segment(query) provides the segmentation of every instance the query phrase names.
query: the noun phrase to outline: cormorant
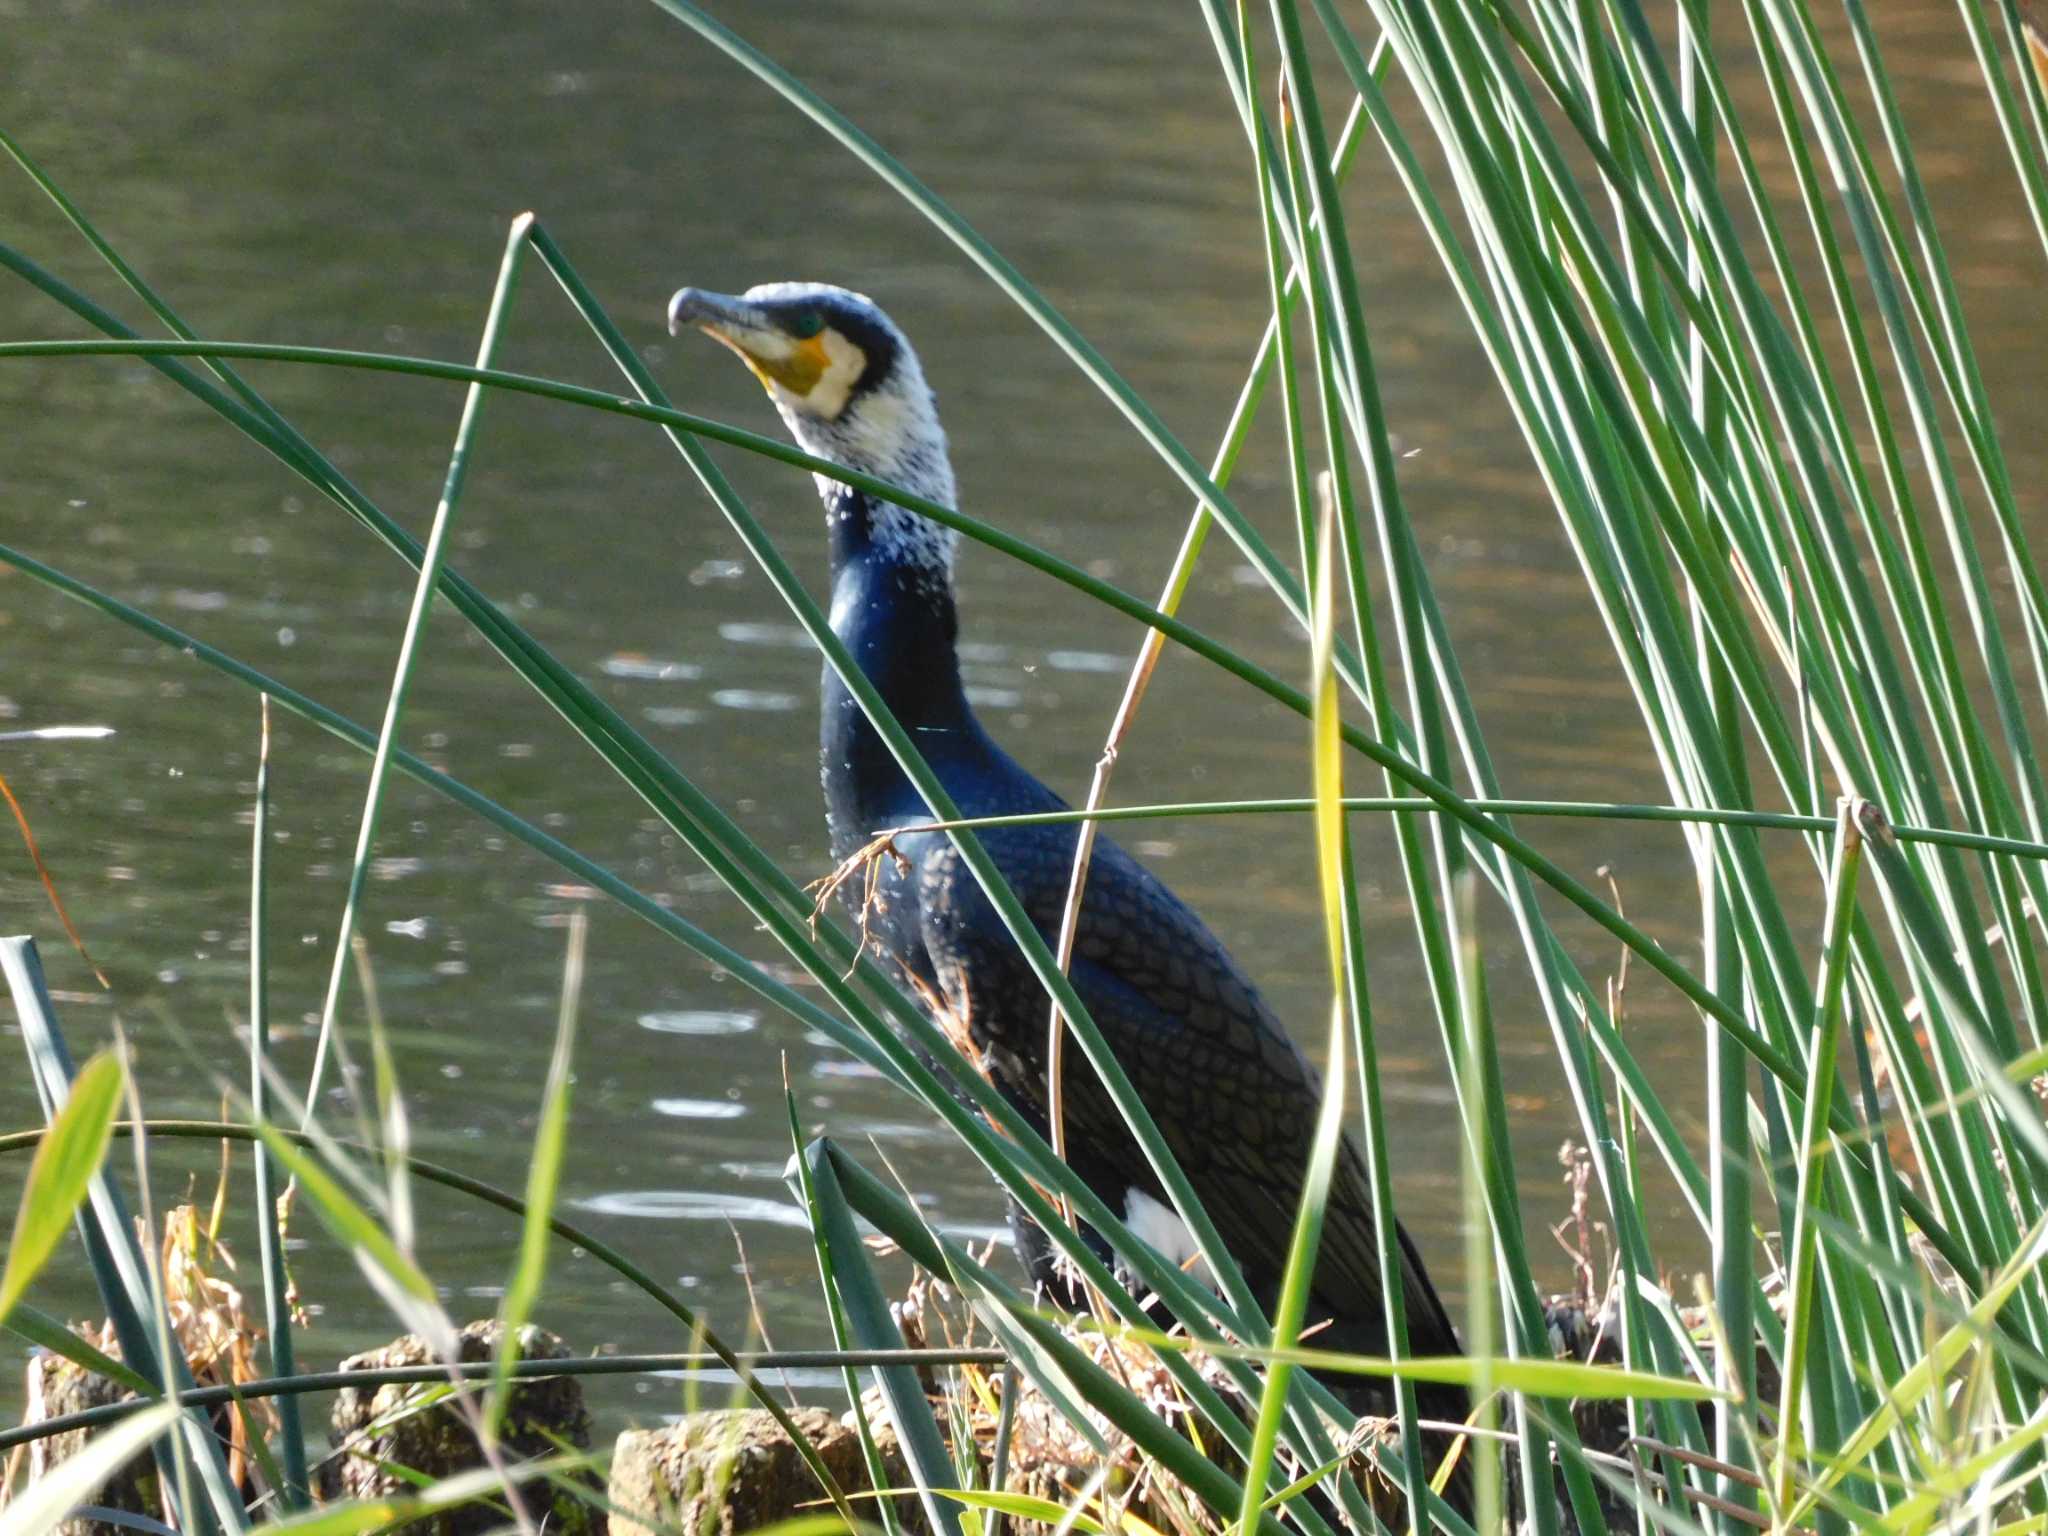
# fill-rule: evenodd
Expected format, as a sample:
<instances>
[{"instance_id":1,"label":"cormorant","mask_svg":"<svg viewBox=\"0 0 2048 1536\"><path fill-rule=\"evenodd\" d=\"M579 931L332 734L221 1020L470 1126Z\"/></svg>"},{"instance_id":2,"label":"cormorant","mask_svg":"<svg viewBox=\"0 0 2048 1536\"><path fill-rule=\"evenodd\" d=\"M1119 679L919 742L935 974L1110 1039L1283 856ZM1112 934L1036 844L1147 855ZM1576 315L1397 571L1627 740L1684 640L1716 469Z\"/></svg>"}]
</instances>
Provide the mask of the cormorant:
<instances>
[{"instance_id":1,"label":"cormorant","mask_svg":"<svg viewBox=\"0 0 2048 1536\"><path fill-rule=\"evenodd\" d=\"M1069 974L1264 1307L1275 1302L1320 1099L1321 1080L1238 965L1195 913L1124 849L1102 836L1096 844ZM819 474L832 555L831 625L967 817L1061 810L1065 803L1008 755L982 728L963 691L956 652L955 532ZM684 287L669 304L671 333L693 326L734 350L759 378L800 447L950 506L957 504L945 436L918 357L898 327L868 298L828 284L770 283L733 297ZM1048 1003L1042 987L944 832L906 832L874 869L879 898L863 912L866 932L924 996L964 1022L981 1071L1044 1132ZM929 822L932 813L829 665L823 678L822 775L833 859L847 860L882 831ZM1307 1317L1315 1347L1374 1356L1388 1353L1368 1174L1348 1138L1334 1180ZM1078 1174L1168 1260L1186 1264L1197 1250L1090 1066L1078 1054L1066 1073L1064 1115L1068 1159ZM1050 944L1064 909L1077 833L1071 824L984 830L981 840ZM1420 1356L1458 1353L1457 1335L1411 1239L1399 1232L1409 1349ZM1037 1279L1062 1296L1048 1240L1013 1210L1021 1254ZM1424 1418L1463 1420L1468 1400L1461 1388L1423 1385L1417 1391ZM1385 1384L1356 1376L1330 1382L1361 1412L1391 1413Z\"/></svg>"}]
</instances>

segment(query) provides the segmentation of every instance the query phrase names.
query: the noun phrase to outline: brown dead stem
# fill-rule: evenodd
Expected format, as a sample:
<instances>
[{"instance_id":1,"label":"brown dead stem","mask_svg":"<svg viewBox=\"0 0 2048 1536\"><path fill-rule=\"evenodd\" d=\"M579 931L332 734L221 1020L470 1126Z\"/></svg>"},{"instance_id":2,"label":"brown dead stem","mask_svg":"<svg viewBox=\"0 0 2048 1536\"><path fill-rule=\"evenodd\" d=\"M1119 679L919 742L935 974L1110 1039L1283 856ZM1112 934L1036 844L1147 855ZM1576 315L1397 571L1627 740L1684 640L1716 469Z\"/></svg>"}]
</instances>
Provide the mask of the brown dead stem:
<instances>
[{"instance_id":1,"label":"brown dead stem","mask_svg":"<svg viewBox=\"0 0 2048 1536\"><path fill-rule=\"evenodd\" d=\"M814 938L827 905L857 873L864 877L864 888L858 916L860 941L854 958L844 975L850 978L871 942L870 919L873 912L886 909L886 900L879 892L875 869L885 857L894 860L900 873L910 874L910 860L895 846L896 830L881 832L844 859L830 873L807 885L804 890L815 898L808 922Z\"/></svg>"}]
</instances>

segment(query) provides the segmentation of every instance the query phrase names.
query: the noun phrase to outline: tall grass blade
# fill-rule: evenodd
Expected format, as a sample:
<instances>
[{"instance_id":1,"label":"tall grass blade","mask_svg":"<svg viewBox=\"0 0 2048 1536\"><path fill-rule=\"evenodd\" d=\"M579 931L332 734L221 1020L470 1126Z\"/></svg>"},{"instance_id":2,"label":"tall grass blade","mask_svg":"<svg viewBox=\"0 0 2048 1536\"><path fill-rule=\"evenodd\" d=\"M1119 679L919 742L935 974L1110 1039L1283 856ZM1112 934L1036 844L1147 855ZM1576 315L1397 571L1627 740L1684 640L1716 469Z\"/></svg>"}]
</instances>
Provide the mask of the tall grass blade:
<instances>
[{"instance_id":1,"label":"tall grass blade","mask_svg":"<svg viewBox=\"0 0 2048 1536\"><path fill-rule=\"evenodd\" d=\"M567 1147L571 1090L571 1069L584 976L588 918L580 908L570 915L557 1033L544 1088L529 1166L519 1251L499 1309L500 1330L491 1384L483 1415L486 1437L496 1437L510 1401L511 1369L520 1356L520 1337L539 1300L546 1275L551 1227Z\"/></svg>"},{"instance_id":2,"label":"tall grass blade","mask_svg":"<svg viewBox=\"0 0 2048 1536\"><path fill-rule=\"evenodd\" d=\"M100 1169L111 1139L111 1128L123 1092L124 1074L119 1056L103 1050L88 1061L73 1082L69 1096L45 1130L29 1170L0 1279L0 1324L8 1321L25 1290L55 1251Z\"/></svg>"},{"instance_id":3,"label":"tall grass blade","mask_svg":"<svg viewBox=\"0 0 2048 1536\"><path fill-rule=\"evenodd\" d=\"M1319 252L1304 257L1321 279L1311 314L1317 328L1317 370L1359 645L1377 738L1388 744L1399 742L1441 782L1453 772L1445 728L1445 700L1457 708L1469 767L1483 790L1490 790L1485 759L1441 625L1399 489L1390 434L1375 372L1357 272L1334 186L1323 172L1321 116L1297 6L1280 0L1271 7L1285 56L1288 98L1298 117L1301 152L1289 156L1296 219L1313 206L1326 231ZM1431 849L1405 819L1394 829L1410 907L1447 1057L1456 1064L1464 1009L1451 952L1455 932L1443 909L1447 886L1467 855L1458 838L1436 826ZM1406 680L1410 718L1403 722L1387 678L1369 602L1363 525L1349 493L1342 433L1348 429L1362 459ZM1403 1319L1377 1083L1376 1056L1361 1004L1359 1058L1391 1337L1399 1348ZM1334 8L1318 3L1317 10L1353 85L1412 188L1420 187L1362 52ZM1554 1029L1564 1012L1556 997L1569 986L1550 955L1555 946L1519 875L1503 860L1491 873L1515 907L1540 982L1549 990ZM1512 1177L1503 1166L1488 1181L1496 1231L1512 1249L1523 1227ZM1520 1265L1515 1320L1523 1349L1544 1348L1539 1302ZM1524 1466L1547 1468L1551 1457L1537 1415L1521 1416ZM1547 1469L1525 1505L1538 1536L1556 1529ZM1493 1143L1506 1146L1505 1105L1491 1092L1464 1112L1493 1120ZM1593 1490L1568 1457L1567 1482L1581 1522L1594 1519ZM1420 1477L1409 1393L1404 1384L1399 1395L1412 1482ZM1352 916L1353 967L1362 974L1362 937ZM1385 758L1389 789L1410 775ZM1399 42L1390 28L1381 37L1398 54Z\"/></svg>"},{"instance_id":4,"label":"tall grass blade","mask_svg":"<svg viewBox=\"0 0 2048 1536\"><path fill-rule=\"evenodd\" d=\"M1391 467L1391 450L1357 293L1343 214L1328 167L1324 128L1298 12L1284 0L1270 7L1283 61L1280 145L1284 179L1267 221L1306 231L1299 257L1308 291L1313 370L1326 450L1319 495L1339 537L1310 564L1318 579L1334 580L1338 554L1352 597L1353 638L1362 662L1364 697L1380 739L1416 753L1411 723L1402 721L1390 687L1372 603L1365 534L1345 443L1347 430L1365 462L1368 497L1389 551L1405 524ZM1410 1266L1395 1218L1378 1056L1369 997L1365 936L1348 841L1343 848L1343 930L1365 1149L1389 1352L1398 1357L1408 1350L1406 1275ZM1426 974L1447 1045L1458 1006L1448 964L1440 902L1418 826L1404 819L1394 825L1396 845ZM1393 1398L1399 1424L1411 1531L1420 1527L1425 1469L1413 1385L1396 1380ZM1425 760L1440 771L1443 764L1434 703L1419 712ZM1369 65L1353 51L1345 60L1359 85L1361 105L1377 85ZM1428 668L1410 652L1411 698L1429 696ZM1404 600L1412 596L1408 565L1390 561L1391 589ZM1414 607L1403 600L1396 629L1405 644L1413 637ZM1550 1518L1547 1506L1533 1511L1537 1536L1549 1536ZM1291 218L1279 218L1282 188ZM1306 486L1296 484L1297 505L1305 504Z\"/></svg>"},{"instance_id":5,"label":"tall grass blade","mask_svg":"<svg viewBox=\"0 0 2048 1536\"><path fill-rule=\"evenodd\" d=\"M312 1155L266 1122L257 1127L266 1145L292 1178L307 1194L322 1222L353 1257L364 1274L410 1330L437 1341L447 1333L445 1321L441 1318L436 1288L375 1217L358 1202Z\"/></svg>"},{"instance_id":6,"label":"tall grass blade","mask_svg":"<svg viewBox=\"0 0 2048 1536\"><path fill-rule=\"evenodd\" d=\"M966 1506L1060 1530L1078 1531L1085 1536L1108 1536L1109 1527L1085 1508L1076 1508L1045 1497L1005 1491L950 1488L941 1491ZM1143 1536L1146 1527L1127 1516L1117 1526L1123 1536Z\"/></svg>"},{"instance_id":7,"label":"tall grass blade","mask_svg":"<svg viewBox=\"0 0 2048 1536\"><path fill-rule=\"evenodd\" d=\"M1848 969L1851 924L1855 914L1862 845L1862 817L1869 803L1845 798L1839 805L1834 854L1829 876L1824 948L1816 994L1816 1013L1808 1055L1808 1090L1800 1130L1798 1179L1793 1234L1787 1256L1788 1277L1785 1342L1779 1410L1779 1443L1773 1469L1775 1505L1781 1510L1792 1504L1796 1457L1802 1444L1801 1427L1815 1428L1803 1398L1811 1359L1820 1346L1813 1337L1816 1228L1813 1213L1820 1203L1829 1110L1838 1073L1837 1056ZM1804 1444L1817 1444L1817 1437L1808 1432Z\"/></svg>"},{"instance_id":8,"label":"tall grass blade","mask_svg":"<svg viewBox=\"0 0 2048 1536\"><path fill-rule=\"evenodd\" d=\"M1296 482L1305 486L1306 472L1300 454L1300 421L1289 319L1301 294L1300 272L1283 267L1277 232L1267 217L1268 266L1273 312L1208 474L1220 489L1228 484L1270 374L1279 377ZM1122 743L1145 695L1166 639L1161 631L1148 628L1120 700L1084 804L1090 812L1103 806ZM1167 615L1175 615L1192 579L1212 521L1208 505L1197 502L1156 604ZM1063 971L1070 965L1096 832L1094 820L1087 820L1077 839L1067 899L1059 923L1056 957ZM1064 1157L1063 1074L1065 1027L1057 1003L1051 1008L1047 1065L1050 1138L1055 1154ZM1340 184L1351 166L1360 137L1358 112L1354 109L1335 150L1335 175ZM1254 75L1244 0L1238 0L1238 27L1247 79ZM1268 174L1263 135L1254 135L1259 185L1263 190ZM1308 547L1305 491L1298 498L1304 524L1303 553Z\"/></svg>"},{"instance_id":9,"label":"tall grass blade","mask_svg":"<svg viewBox=\"0 0 2048 1536\"><path fill-rule=\"evenodd\" d=\"M249 973L250 997L250 1103L252 1116L259 1121L267 1115L269 1060L269 899L268 862L270 791L270 694L260 695L260 727L252 826ZM296 1375L295 1347L274 1168L266 1146L259 1140L253 1144L253 1179L268 1349L273 1376ZM296 1397L279 1406L283 1479L279 1492L286 1511L304 1508L311 1498L302 1417Z\"/></svg>"},{"instance_id":10,"label":"tall grass blade","mask_svg":"<svg viewBox=\"0 0 2048 1536\"><path fill-rule=\"evenodd\" d=\"M789 1170L804 1211L830 1321L835 1349L848 1352L855 1344L837 1284L830 1245L825 1238L825 1218L804 1152L806 1143L800 1123L794 1091L788 1083L786 1062L784 1095L792 1142ZM858 1436L871 1488L883 1488L889 1480L873 1434L856 1370L849 1364L841 1370L842 1381ZM884 1536L899 1536L899 1524L892 1501L883 1500L877 1505ZM829 1490L851 1523L851 1512L836 1488Z\"/></svg>"},{"instance_id":11,"label":"tall grass blade","mask_svg":"<svg viewBox=\"0 0 2048 1536\"><path fill-rule=\"evenodd\" d=\"M1712 1402L1722 1394L1703 1380L1599 1363L1496 1355L1483 1360L1468 1356L1411 1356L1402 1360L1298 1347L1278 1352L1266 1346L1195 1344L1175 1336L1135 1328L1120 1330L1122 1334L1168 1350L1200 1349L1204 1352L1254 1360L1277 1359L1308 1370L1473 1388L1480 1380L1489 1380L1500 1390L1562 1400L1611 1401L1638 1399L1649 1402L1690 1403Z\"/></svg>"},{"instance_id":12,"label":"tall grass blade","mask_svg":"<svg viewBox=\"0 0 2048 1536\"><path fill-rule=\"evenodd\" d=\"M1322 518L1314 589L1311 688L1315 701L1311 754L1315 801L1316 858L1332 991L1330 1032L1322 1098L1281 1279L1270 1339L1276 1355L1261 1395L1239 1517L1239 1536L1252 1536L1264 1507L1264 1494L1278 1441L1292 1370L1278 1355L1296 1344L1305 1318L1331 1182L1342 1145L1347 1073L1347 975L1345 933L1346 824L1342 804L1342 764L1338 691L1334 662L1337 569L1334 557L1334 512Z\"/></svg>"},{"instance_id":13,"label":"tall grass blade","mask_svg":"<svg viewBox=\"0 0 2048 1536\"><path fill-rule=\"evenodd\" d=\"M102 1167L89 1179L87 1203L77 1211L76 1223L123 1360L161 1395L191 1387L191 1374L181 1353L162 1359L153 1322L161 1315L127 1207L109 1173ZM243 1514L219 1446L203 1417L188 1413L181 1416L182 1443L152 1445L168 1510L200 1536L243 1529ZM0 938L0 973L4 973L14 1003L35 1086L47 1117L54 1118L70 1098L75 1074L33 940L26 937ZM208 1497L203 1501L180 1501L167 1492L188 1482L181 1450L196 1464ZM133 1095L134 1083L123 1072L114 1081Z\"/></svg>"},{"instance_id":14,"label":"tall grass blade","mask_svg":"<svg viewBox=\"0 0 2048 1536\"><path fill-rule=\"evenodd\" d=\"M1884 1512L1882 1523L1873 1522L1872 1529L1903 1535L1933 1528L1936 1516L1945 1516L1952 1529L1962 1529L1962 1521L1995 1518L2000 1506L2028 1490L2007 1484L1999 1474L2010 1471L2013 1461L2031 1455L2048 1437L2048 1403L2043 1403L2021 1429L1992 1437L1993 1442L1958 1462L1933 1468L1927 1478ZM2046 1517L2035 1513L2029 1520L1993 1527L2001 1531L2040 1530ZM2028 1482L2039 1481L2038 1470L2025 1473Z\"/></svg>"},{"instance_id":15,"label":"tall grass blade","mask_svg":"<svg viewBox=\"0 0 2048 1536\"><path fill-rule=\"evenodd\" d=\"M383 800L383 791L425 623L440 577L448 533L461 498L471 448L480 420L484 391L474 383L466 393L441 496L419 566L419 579L401 642L371 770L320 1022L314 1058L304 1096L308 1118L316 1111L324 1067L350 955ZM526 213L512 225L487 314L476 367L491 367L527 248L527 236L534 219Z\"/></svg>"},{"instance_id":16,"label":"tall grass blade","mask_svg":"<svg viewBox=\"0 0 2048 1536\"><path fill-rule=\"evenodd\" d=\"M1790 1528L1806 1520L1843 1480L1857 1470L1872 1451L1928 1399L1944 1389L1956 1365L1968 1351L1993 1336L1996 1320L2024 1283L2034 1277L2048 1256L2048 1215L2036 1221L2010 1262L1989 1282L1965 1318L1943 1331L1887 1390L1882 1403L1840 1443L1833 1456L1819 1467L1797 1502L1781 1513L1781 1523Z\"/></svg>"},{"instance_id":17,"label":"tall grass blade","mask_svg":"<svg viewBox=\"0 0 2048 1536\"><path fill-rule=\"evenodd\" d=\"M1963 20L2024 193L2026 203L2044 252L2048 254L2048 18L2040 14L2037 0L2003 0L2000 9L2007 36L2018 55L2020 91L2027 104L2032 136L2023 128L2007 77L2005 63L1992 42L1983 11L1964 0L1958 0L1958 11Z\"/></svg>"},{"instance_id":18,"label":"tall grass blade","mask_svg":"<svg viewBox=\"0 0 2048 1536\"><path fill-rule=\"evenodd\" d=\"M1713 1495L1724 1505L1715 1523L1720 1536L1735 1536L1743 1523L1738 1512L1757 1502L1754 1488L1739 1473L1748 1461L1755 1428L1747 1409L1754 1397L1754 1288L1747 1102L1748 1061L1722 1030L1707 1031L1707 1134L1714 1315L1721 1342L1716 1380L1731 1396L1715 1406L1714 1459L1731 1470L1718 1476ZM1709 848L1695 845L1709 983L1733 1002L1742 994L1743 952L1734 928L1737 901ZM1679 66L1682 102L1702 159L1712 166L1716 155L1715 127L1706 98L1705 74L1712 46L1709 32L1680 17ZM1694 323L1687 331L1691 410L1703 437L1713 443L1728 430L1730 395L1714 370L1713 337ZM1700 667L1707 677L1716 719L1725 726L1737 719L1740 706L1732 672L1713 649L1703 605L1693 597L1694 630ZM1710 288L1703 253L1690 246L1685 255L1689 292L1704 302ZM1729 771L1740 780L1748 778L1743 743L1728 732Z\"/></svg>"},{"instance_id":19,"label":"tall grass blade","mask_svg":"<svg viewBox=\"0 0 2048 1536\"><path fill-rule=\"evenodd\" d=\"M1496 1313L1498 1288L1489 1215L1489 1118L1483 1114L1471 1115L1462 1145L1461 1176L1467 1321L1465 1346L1482 1369L1472 1380L1473 1424L1479 1434L1461 1453L1473 1461L1473 1515L1475 1529L1486 1534L1504 1528L1501 1454L1489 1435L1499 1418L1490 1363L1496 1351ZM1460 1096L1468 1106L1483 1105L1486 1095L1482 1075L1491 1041L1485 1013L1484 972L1479 948L1476 877L1466 870L1455 889L1458 911L1460 994L1465 1001Z\"/></svg>"},{"instance_id":20,"label":"tall grass blade","mask_svg":"<svg viewBox=\"0 0 2048 1536\"><path fill-rule=\"evenodd\" d=\"M829 1143L821 1139L799 1154L804 1174L791 1180L801 1198L805 1188L824 1227L817 1235L828 1250L835 1288L854 1338L867 1348L902 1348L904 1341L864 1252L830 1155ZM939 1429L915 1371L905 1366L878 1367L876 1373L931 1529L947 1536L959 1536L960 1506L940 1491L952 1485L952 1466Z\"/></svg>"}]
</instances>

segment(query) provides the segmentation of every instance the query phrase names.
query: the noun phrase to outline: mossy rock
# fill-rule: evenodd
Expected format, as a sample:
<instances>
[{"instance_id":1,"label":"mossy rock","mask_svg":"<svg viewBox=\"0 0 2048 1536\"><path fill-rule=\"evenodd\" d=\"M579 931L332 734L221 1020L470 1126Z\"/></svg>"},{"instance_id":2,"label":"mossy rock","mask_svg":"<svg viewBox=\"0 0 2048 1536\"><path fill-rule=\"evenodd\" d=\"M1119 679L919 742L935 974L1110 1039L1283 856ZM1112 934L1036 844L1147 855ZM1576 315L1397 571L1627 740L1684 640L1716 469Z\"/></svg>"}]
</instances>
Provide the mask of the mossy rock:
<instances>
[{"instance_id":1,"label":"mossy rock","mask_svg":"<svg viewBox=\"0 0 2048 1536\"><path fill-rule=\"evenodd\" d=\"M611 1536L654 1536L679 1529L689 1536L739 1536L793 1517L818 1513L824 1495L792 1441L773 1415L761 1409L694 1412L665 1427L625 1432L616 1444L610 1475ZM871 1489L857 1433L823 1408L803 1407L790 1410L790 1416L843 1490L852 1493ZM924 1522L915 1498L898 1499L896 1511L905 1532L923 1531ZM890 1486L907 1486L910 1480L898 1456L884 1454L884 1474Z\"/></svg>"},{"instance_id":2,"label":"mossy rock","mask_svg":"<svg viewBox=\"0 0 2048 1536\"><path fill-rule=\"evenodd\" d=\"M37 1354L29 1361L27 1373L28 1422L32 1423L134 1398L134 1392L57 1354ZM108 1478L88 1501L97 1507L159 1519L165 1518L153 1455L145 1449ZM28 1442L29 1480L36 1481L86 1450L96 1430L81 1428ZM128 1532L112 1524L73 1516L54 1526L55 1536L128 1536Z\"/></svg>"},{"instance_id":3,"label":"mossy rock","mask_svg":"<svg viewBox=\"0 0 2048 1536\"><path fill-rule=\"evenodd\" d=\"M330 1420L336 1454L321 1471L321 1492L326 1497L378 1498L417 1491L413 1483L392 1469L399 1466L436 1479L485 1466L482 1451L468 1423L448 1403L439 1403L365 1435L365 1428L399 1412L425 1389L417 1385L386 1385L371 1391L351 1387L338 1392ZM556 1455L564 1444L586 1451L591 1443L590 1421L580 1385L573 1377L521 1381L511 1390L499 1447L508 1464ZM552 1536L604 1536L603 1512L554 1483L536 1481L523 1485L530 1511ZM412 1536L480 1536L507 1523L498 1500L482 1499L428 1515L404 1528ZM342 1361L344 1371L437 1364L438 1356L425 1340L409 1334L385 1346ZM458 1333L458 1359L469 1364L493 1359L502 1327L496 1320L470 1322ZM557 1336L529 1324L519 1334L523 1359L566 1359L571 1353ZM597 1476L586 1472L576 1479L596 1494L603 1490Z\"/></svg>"}]
</instances>

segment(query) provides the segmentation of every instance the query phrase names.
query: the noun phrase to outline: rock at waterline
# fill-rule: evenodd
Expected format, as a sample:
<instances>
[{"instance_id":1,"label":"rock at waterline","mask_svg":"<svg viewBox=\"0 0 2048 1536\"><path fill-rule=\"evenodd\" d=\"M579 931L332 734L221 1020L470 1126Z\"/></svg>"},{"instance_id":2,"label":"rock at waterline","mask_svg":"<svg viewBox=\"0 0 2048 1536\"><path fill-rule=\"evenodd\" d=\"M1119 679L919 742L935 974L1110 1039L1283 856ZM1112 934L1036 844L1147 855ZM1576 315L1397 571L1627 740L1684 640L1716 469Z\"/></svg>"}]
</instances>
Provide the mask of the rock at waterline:
<instances>
[{"instance_id":1,"label":"rock at waterline","mask_svg":"<svg viewBox=\"0 0 2048 1536\"><path fill-rule=\"evenodd\" d=\"M130 1390L63 1357L39 1353L30 1359L27 1370L27 1424L135 1398ZM146 1449L113 1474L93 1494L90 1501L96 1507L159 1519L163 1514L155 1461ZM77 1429L28 1442L29 1481L34 1482L84 1451L94 1434L92 1429ZM54 1536L127 1536L116 1524L73 1515L54 1526ZM108 1353L119 1354L110 1339Z\"/></svg>"},{"instance_id":2,"label":"rock at waterline","mask_svg":"<svg viewBox=\"0 0 2048 1536\"><path fill-rule=\"evenodd\" d=\"M652 1536L680 1529L703 1536L738 1536L795 1516L818 1513L823 1493L781 1425L764 1409L696 1412L662 1428L629 1431L618 1438L610 1474L611 1536ZM822 1408L793 1408L789 1415L844 1491L864 1491L870 1486L856 1431ZM916 1499L899 1499L896 1510L904 1531L924 1529ZM898 1456L884 1452L884 1474L890 1486L907 1487L910 1480Z\"/></svg>"},{"instance_id":3,"label":"rock at waterline","mask_svg":"<svg viewBox=\"0 0 2048 1536\"><path fill-rule=\"evenodd\" d=\"M433 1384L342 1389L330 1416L336 1454L321 1469L323 1497L378 1498L417 1492L415 1484L391 1469L401 1466L437 1479L486 1465L476 1437L463 1417L445 1401L365 1434L367 1427L396 1414ZM588 1450L592 1432L580 1385L573 1377L522 1380L511 1391L500 1441L501 1454L508 1463L558 1455L563 1445ZM521 1485L531 1514L552 1536L604 1536L603 1512L555 1484L537 1479ZM478 1536L506 1525L501 1490L495 1496L437 1512L401 1528L411 1536ZM409 1334L387 1345L342 1361L343 1371L438 1364L440 1359L425 1340ZM502 1328L496 1319L469 1323L457 1334L459 1361L482 1363L493 1359ZM571 1353L557 1336L530 1324L520 1331L520 1352L523 1359L566 1359ZM594 1473L576 1475L594 1493L601 1487Z\"/></svg>"}]
</instances>

